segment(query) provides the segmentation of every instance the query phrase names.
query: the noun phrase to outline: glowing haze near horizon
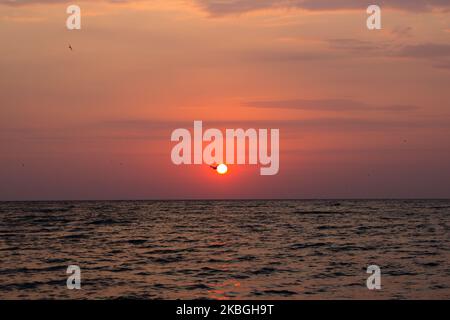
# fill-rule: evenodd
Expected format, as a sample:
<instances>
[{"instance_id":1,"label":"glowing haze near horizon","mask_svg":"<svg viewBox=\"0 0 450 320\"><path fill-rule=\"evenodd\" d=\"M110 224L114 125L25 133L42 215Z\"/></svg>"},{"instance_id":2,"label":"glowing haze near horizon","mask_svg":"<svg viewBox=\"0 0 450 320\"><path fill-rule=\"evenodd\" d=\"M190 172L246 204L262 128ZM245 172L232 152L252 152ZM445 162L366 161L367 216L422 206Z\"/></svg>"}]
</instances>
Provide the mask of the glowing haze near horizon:
<instances>
[{"instance_id":1,"label":"glowing haze near horizon","mask_svg":"<svg viewBox=\"0 0 450 320\"><path fill-rule=\"evenodd\" d=\"M379 1L383 10L383 31L369 31L366 27L366 6L359 1L310 0L286 2L273 0L257 1L77 1L82 10L82 31L68 31L65 27L67 1L0 1L0 200L240 198L450 198L450 5L442 1ZM193 120L202 120L206 128L280 128L280 173L275 176L259 176L259 166L229 166L229 173L221 177L207 166L174 166L170 159L172 129L183 127L192 130Z\"/></svg>"}]
</instances>

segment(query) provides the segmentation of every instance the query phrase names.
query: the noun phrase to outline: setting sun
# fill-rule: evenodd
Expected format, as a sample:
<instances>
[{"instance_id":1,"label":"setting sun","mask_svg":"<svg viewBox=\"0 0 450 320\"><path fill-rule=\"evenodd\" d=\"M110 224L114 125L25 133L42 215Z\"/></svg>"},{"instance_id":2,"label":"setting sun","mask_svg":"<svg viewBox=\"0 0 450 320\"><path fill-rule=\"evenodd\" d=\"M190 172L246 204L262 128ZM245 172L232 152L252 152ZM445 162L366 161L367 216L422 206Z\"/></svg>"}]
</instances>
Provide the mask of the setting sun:
<instances>
[{"instance_id":1,"label":"setting sun","mask_svg":"<svg viewBox=\"0 0 450 320\"><path fill-rule=\"evenodd\" d=\"M219 166L218 164L217 171L218 173L222 175L227 173L228 169L226 165L224 164L220 164Z\"/></svg>"}]
</instances>

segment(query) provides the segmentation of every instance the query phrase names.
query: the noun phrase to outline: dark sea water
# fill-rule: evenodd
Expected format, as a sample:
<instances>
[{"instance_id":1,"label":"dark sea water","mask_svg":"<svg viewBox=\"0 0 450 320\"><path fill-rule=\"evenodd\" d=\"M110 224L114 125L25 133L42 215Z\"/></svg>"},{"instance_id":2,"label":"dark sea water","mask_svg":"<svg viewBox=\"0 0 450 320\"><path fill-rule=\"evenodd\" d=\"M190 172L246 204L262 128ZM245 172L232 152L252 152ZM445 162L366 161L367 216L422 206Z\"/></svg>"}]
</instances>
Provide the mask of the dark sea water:
<instances>
[{"instance_id":1,"label":"dark sea water","mask_svg":"<svg viewBox=\"0 0 450 320\"><path fill-rule=\"evenodd\" d=\"M450 298L450 201L338 201L172 201L0 203L0 299L69 299L73 298L96 299L122 298L153 299L345 299L354 298L383 299ZM81 268L82 290L67 290L66 285L68 265L77 265ZM366 288L367 267L374 264L381 268L381 290L371 291Z\"/></svg>"}]
</instances>

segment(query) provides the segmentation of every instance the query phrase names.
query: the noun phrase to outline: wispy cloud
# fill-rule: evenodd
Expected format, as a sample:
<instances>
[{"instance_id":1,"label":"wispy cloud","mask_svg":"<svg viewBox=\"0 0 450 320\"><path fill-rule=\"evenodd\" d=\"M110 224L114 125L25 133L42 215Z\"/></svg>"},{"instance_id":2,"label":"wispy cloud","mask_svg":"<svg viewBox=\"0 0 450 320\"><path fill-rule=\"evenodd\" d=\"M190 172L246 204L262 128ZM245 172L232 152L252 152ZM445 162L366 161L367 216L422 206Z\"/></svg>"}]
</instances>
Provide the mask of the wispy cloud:
<instances>
[{"instance_id":1,"label":"wispy cloud","mask_svg":"<svg viewBox=\"0 0 450 320\"><path fill-rule=\"evenodd\" d=\"M438 68L436 69L440 69L449 70L450 72L450 61L446 61L448 62L442 62L434 64L433 67Z\"/></svg>"},{"instance_id":2,"label":"wispy cloud","mask_svg":"<svg viewBox=\"0 0 450 320\"><path fill-rule=\"evenodd\" d=\"M343 99L324 99L312 100L296 99L294 100L279 100L257 101L251 101L244 103L245 106L257 108L293 109L304 110L327 111L361 111L368 112L366 111L393 112L404 112L417 110L420 107L411 105L373 105L358 101Z\"/></svg>"},{"instance_id":3,"label":"wispy cloud","mask_svg":"<svg viewBox=\"0 0 450 320\"><path fill-rule=\"evenodd\" d=\"M321 60L334 59L338 58L338 54L333 52L321 51L315 50L317 51L306 51L283 49L266 49L262 50L255 50L243 53L241 56L245 61L252 62L285 62L308 61Z\"/></svg>"},{"instance_id":4,"label":"wispy cloud","mask_svg":"<svg viewBox=\"0 0 450 320\"><path fill-rule=\"evenodd\" d=\"M45 17L29 16L14 16L10 15L12 16L6 16L0 17L1 20L8 21L16 22L21 23L38 23L46 20L46 18Z\"/></svg>"},{"instance_id":5,"label":"wispy cloud","mask_svg":"<svg viewBox=\"0 0 450 320\"><path fill-rule=\"evenodd\" d=\"M290 8L296 8L315 11L344 10L349 9L365 9L368 3L357 0L190 0L195 4L204 10L214 15L238 14L263 9ZM448 10L450 9L450 3L446 0L378 0L377 4L384 7L410 11L427 11L438 8ZM15 6L37 4L56 4L74 2L69 0L0 0L0 4ZM77 2L107 2L119 4L134 2L152 2L152 0L80 0Z\"/></svg>"},{"instance_id":6,"label":"wispy cloud","mask_svg":"<svg viewBox=\"0 0 450 320\"><path fill-rule=\"evenodd\" d=\"M12 6L22 6L26 5L43 4L52 4L73 3L73 1L67 0L0 0L0 4ZM124 3L136 1L137 0L88 0L90 1L82 0L77 1L80 2L101 2L120 3Z\"/></svg>"},{"instance_id":7,"label":"wispy cloud","mask_svg":"<svg viewBox=\"0 0 450 320\"><path fill-rule=\"evenodd\" d=\"M319 117L307 119L273 120L235 120L203 121L204 129L211 128L278 128L289 131L295 132L299 130L313 130L326 131L333 130L341 132L344 131L378 131L416 128L423 129L437 129L435 128L449 129L450 119L445 117L435 118L419 117L400 119L376 119L362 116L349 118L335 117ZM133 130L153 132L154 131L170 136L170 132L177 128L184 128L191 129L193 125L193 121L161 121L157 123L151 120L121 120L101 123L100 125L113 131L118 132ZM400 111L403 107L406 110L410 107L397 106ZM395 105L391 110L395 110Z\"/></svg>"},{"instance_id":8,"label":"wispy cloud","mask_svg":"<svg viewBox=\"0 0 450 320\"><path fill-rule=\"evenodd\" d=\"M416 58L431 58L450 57L450 44L425 43L427 44L408 45L402 48L397 54L398 56Z\"/></svg>"},{"instance_id":9,"label":"wispy cloud","mask_svg":"<svg viewBox=\"0 0 450 320\"><path fill-rule=\"evenodd\" d=\"M412 37L413 33L413 28L409 26L397 26L390 30L390 32L391 34L399 38L407 38Z\"/></svg>"},{"instance_id":10,"label":"wispy cloud","mask_svg":"<svg viewBox=\"0 0 450 320\"><path fill-rule=\"evenodd\" d=\"M257 0L259 1L251 0L194 0L202 9L213 15L218 15L236 14L265 9L288 8L297 8L306 10L317 11L344 10L353 9L365 9L368 3L357 0ZM384 7L410 11L428 11L436 8L449 9L450 5L449 1L445 0L380 0L376 3Z\"/></svg>"},{"instance_id":11,"label":"wispy cloud","mask_svg":"<svg viewBox=\"0 0 450 320\"><path fill-rule=\"evenodd\" d=\"M405 45L399 45L394 41L374 42L355 39L329 39L327 42L330 48L336 51L345 53L347 57L381 57L394 58L417 59L430 61L433 66L447 66L450 62L450 44L444 43L420 43Z\"/></svg>"},{"instance_id":12,"label":"wispy cloud","mask_svg":"<svg viewBox=\"0 0 450 320\"><path fill-rule=\"evenodd\" d=\"M405 46L399 50L393 55L404 58L419 59L430 61L435 68L446 70L450 70L450 44L427 43L423 44L411 45Z\"/></svg>"}]
</instances>

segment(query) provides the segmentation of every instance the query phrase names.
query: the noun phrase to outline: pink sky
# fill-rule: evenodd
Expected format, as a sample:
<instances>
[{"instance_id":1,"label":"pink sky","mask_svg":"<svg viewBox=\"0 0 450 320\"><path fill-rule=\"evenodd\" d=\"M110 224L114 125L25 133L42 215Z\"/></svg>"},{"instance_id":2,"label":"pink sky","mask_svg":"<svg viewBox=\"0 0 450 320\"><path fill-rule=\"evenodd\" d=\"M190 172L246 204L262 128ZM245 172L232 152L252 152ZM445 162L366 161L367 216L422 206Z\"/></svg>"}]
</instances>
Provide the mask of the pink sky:
<instances>
[{"instance_id":1,"label":"pink sky","mask_svg":"<svg viewBox=\"0 0 450 320\"><path fill-rule=\"evenodd\" d=\"M0 1L0 200L230 198L450 198L450 4L437 0L381 1L383 30L370 32L366 27L366 6L358 0L300 0L296 1L260 0L208 1L204 0L78 1L82 11L82 31L68 31L65 27L67 1ZM182 127L192 129L194 120L202 120L205 127L230 128L280 128L280 173L275 176L259 176L259 166L231 166L229 175L219 176L206 166L174 166L170 158L172 130Z\"/></svg>"}]
</instances>

